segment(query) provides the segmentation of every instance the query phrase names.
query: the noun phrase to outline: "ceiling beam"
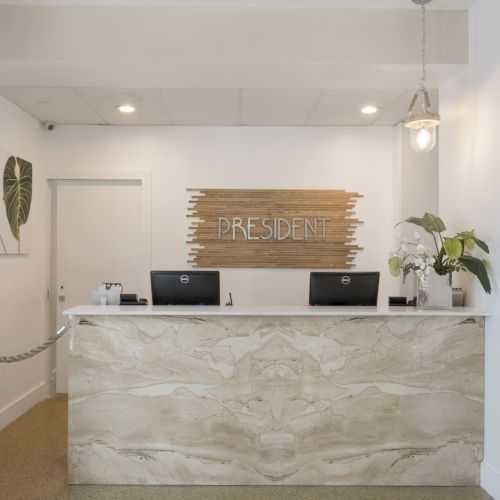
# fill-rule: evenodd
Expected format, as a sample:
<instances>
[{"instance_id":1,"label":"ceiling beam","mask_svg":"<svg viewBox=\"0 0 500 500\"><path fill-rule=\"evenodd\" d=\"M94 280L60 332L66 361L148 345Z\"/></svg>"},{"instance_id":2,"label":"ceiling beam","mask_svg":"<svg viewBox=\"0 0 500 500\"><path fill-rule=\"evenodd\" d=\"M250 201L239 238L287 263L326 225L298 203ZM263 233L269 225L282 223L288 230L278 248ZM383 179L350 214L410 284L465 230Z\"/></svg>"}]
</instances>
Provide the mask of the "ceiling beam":
<instances>
[{"instance_id":1,"label":"ceiling beam","mask_svg":"<svg viewBox=\"0 0 500 500\"><path fill-rule=\"evenodd\" d=\"M143 61L186 64L327 64L353 65L414 64L419 62L420 27L418 10L396 10L236 8L164 7L40 6L0 6L0 61L103 61L126 62ZM432 64L464 64L468 62L468 15L466 11L428 11L428 62Z\"/></svg>"}]
</instances>

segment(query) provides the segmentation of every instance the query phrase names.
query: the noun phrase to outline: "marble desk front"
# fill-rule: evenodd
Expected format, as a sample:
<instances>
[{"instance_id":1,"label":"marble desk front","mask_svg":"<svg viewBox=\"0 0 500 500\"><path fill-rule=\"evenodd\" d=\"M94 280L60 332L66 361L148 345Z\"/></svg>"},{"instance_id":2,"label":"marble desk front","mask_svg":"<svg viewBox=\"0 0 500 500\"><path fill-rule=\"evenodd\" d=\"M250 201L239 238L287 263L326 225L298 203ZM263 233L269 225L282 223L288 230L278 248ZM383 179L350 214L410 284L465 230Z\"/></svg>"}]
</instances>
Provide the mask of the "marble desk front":
<instances>
[{"instance_id":1,"label":"marble desk front","mask_svg":"<svg viewBox=\"0 0 500 500\"><path fill-rule=\"evenodd\" d=\"M109 484L302 485L478 485L483 449L484 313L467 309L429 313L397 308L142 308L83 306L66 311L71 320L69 374L69 482Z\"/></svg>"}]
</instances>

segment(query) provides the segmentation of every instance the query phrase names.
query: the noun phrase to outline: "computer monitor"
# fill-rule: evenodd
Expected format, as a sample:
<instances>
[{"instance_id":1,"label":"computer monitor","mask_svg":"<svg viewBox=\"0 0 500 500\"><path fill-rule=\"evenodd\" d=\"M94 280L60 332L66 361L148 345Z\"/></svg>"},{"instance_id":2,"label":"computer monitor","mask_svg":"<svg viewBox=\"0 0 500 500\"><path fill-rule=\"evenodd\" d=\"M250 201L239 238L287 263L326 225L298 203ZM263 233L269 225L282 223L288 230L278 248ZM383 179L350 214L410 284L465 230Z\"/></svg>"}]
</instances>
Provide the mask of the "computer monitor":
<instances>
[{"instance_id":1,"label":"computer monitor","mask_svg":"<svg viewBox=\"0 0 500 500\"><path fill-rule=\"evenodd\" d=\"M378 293L379 280L380 272L311 272L310 279L309 304L312 305L345 306L376 306Z\"/></svg>"},{"instance_id":2,"label":"computer monitor","mask_svg":"<svg viewBox=\"0 0 500 500\"><path fill-rule=\"evenodd\" d=\"M220 286L219 271L151 271L152 300L154 305L220 305Z\"/></svg>"}]
</instances>

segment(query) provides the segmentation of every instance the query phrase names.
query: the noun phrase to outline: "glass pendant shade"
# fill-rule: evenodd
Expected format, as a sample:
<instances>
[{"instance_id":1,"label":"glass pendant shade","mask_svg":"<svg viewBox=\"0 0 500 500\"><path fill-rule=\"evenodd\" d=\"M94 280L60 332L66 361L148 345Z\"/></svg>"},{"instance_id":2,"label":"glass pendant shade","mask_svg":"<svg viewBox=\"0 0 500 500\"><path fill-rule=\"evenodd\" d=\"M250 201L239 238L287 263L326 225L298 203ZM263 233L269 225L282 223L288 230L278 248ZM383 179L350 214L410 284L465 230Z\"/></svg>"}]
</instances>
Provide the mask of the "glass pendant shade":
<instances>
[{"instance_id":1,"label":"glass pendant shade","mask_svg":"<svg viewBox=\"0 0 500 500\"><path fill-rule=\"evenodd\" d=\"M413 150L424 153L431 151L435 147L437 138L436 127L432 126L433 127L428 127L414 128L410 129L410 143Z\"/></svg>"},{"instance_id":2,"label":"glass pendant shade","mask_svg":"<svg viewBox=\"0 0 500 500\"><path fill-rule=\"evenodd\" d=\"M440 123L440 115L436 113L431 113L431 107L427 91L416 92L409 109L407 118L404 124L406 128L410 129L410 142L411 146L415 151L424 153L430 151L435 147L437 140L437 127ZM421 100L421 108L418 112L414 112L420 98Z\"/></svg>"}]
</instances>

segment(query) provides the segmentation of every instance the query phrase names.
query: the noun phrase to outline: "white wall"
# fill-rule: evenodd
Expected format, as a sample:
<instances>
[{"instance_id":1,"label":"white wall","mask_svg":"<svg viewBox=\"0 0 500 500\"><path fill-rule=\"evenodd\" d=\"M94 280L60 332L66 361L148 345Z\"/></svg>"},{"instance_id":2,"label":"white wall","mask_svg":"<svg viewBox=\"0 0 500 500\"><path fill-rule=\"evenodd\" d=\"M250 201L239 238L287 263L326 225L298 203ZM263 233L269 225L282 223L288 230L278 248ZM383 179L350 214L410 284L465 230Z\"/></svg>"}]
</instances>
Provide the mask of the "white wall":
<instances>
[{"instance_id":1,"label":"white wall","mask_svg":"<svg viewBox=\"0 0 500 500\"><path fill-rule=\"evenodd\" d=\"M58 126L54 132L44 131L39 123L5 100L0 99L0 148L33 161L35 177L32 211L33 223L33 248L28 256L0 256L0 355L16 354L40 344L50 333L51 307L46 294L51 279L51 201L46 179L48 172L86 171L92 177L90 171L147 170L152 173L152 267L158 269L188 269L186 239L188 223L186 213L189 187L264 188L338 188L360 192L364 197L358 202L357 214L364 223L358 230L358 242L364 249L357 258L356 270L380 270L382 274L379 302L386 303L388 294L399 294L399 281L390 277L386 269L387 252L393 247L393 226L402 216L401 192L407 176L403 175L404 164L400 131L389 127L310 128L198 127L130 127ZM306 304L308 292L308 270L233 270L222 270L222 301L231 290L236 304ZM49 394L50 367L49 352L22 363L0 366L0 429ZM414 186L413 194L418 200L421 187ZM136 290L147 296L150 290ZM146 278L149 269L142 270Z\"/></svg>"},{"instance_id":2,"label":"white wall","mask_svg":"<svg viewBox=\"0 0 500 500\"><path fill-rule=\"evenodd\" d=\"M48 301L45 294L48 282L48 242L47 233L49 229L47 223L48 201L46 183L43 173L42 142L43 130L38 122L4 99L0 97L0 149L21 157L33 163L34 175L33 197L30 216L32 220L32 248L28 256L0 255L0 355L12 355L28 350L44 341L47 335L49 316ZM0 429L16 418L48 394L48 352L29 360L12 364L0 364ZM4 210L4 203L0 200L0 210ZM0 166L2 175L4 166Z\"/></svg>"},{"instance_id":3,"label":"white wall","mask_svg":"<svg viewBox=\"0 0 500 500\"><path fill-rule=\"evenodd\" d=\"M438 215L439 209L439 188L438 147L434 148L431 152L423 154L414 151L409 144L410 140L409 130L401 124L396 128L396 134L399 134L399 140L395 140L396 152L396 162L400 164L395 173L399 177L395 192L395 199L400 205L400 221L413 216L420 217L426 212ZM416 230L420 232L424 241L429 247L433 246L432 238L416 226L409 224L403 224L397 228L399 236L405 237L410 241L414 241L414 234ZM404 282L401 282L401 295L413 298L416 294L416 278L412 272ZM438 109L438 102L433 102L434 109Z\"/></svg>"},{"instance_id":4,"label":"white wall","mask_svg":"<svg viewBox=\"0 0 500 500\"><path fill-rule=\"evenodd\" d=\"M47 162L52 170L63 172L68 169L150 169L152 173L152 205L153 209L152 232L152 267L156 269L188 269L186 240L187 230L187 188L337 188L356 191L364 195L357 206L357 213L364 223L358 230L358 242L364 249L356 260L356 270L380 270L382 274L379 301L385 304L389 294L399 293L399 282L388 275L386 268L387 252L393 247L393 226L400 216L395 194L394 128L385 127L317 128L187 127L132 127L58 126L54 132L46 134ZM226 301L228 291L232 292L235 304L306 304L308 299L308 270L221 270L221 300Z\"/></svg>"},{"instance_id":5,"label":"white wall","mask_svg":"<svg viewBox=\"0 0 500 500\"><path fill-rule=\"evenodd\" d=\"M440 132L440 213L453 229L475 228L479 237L487 241L492 251L490 260L494 275L498 275L500 264L500 144L498 132L498 119L500 107L500 32L497 27L500 16L500 2L496 0L479 0L470 11L470 67L443 87L440 96L443 121ZM500 309L497 278L495 278L494 291L490 297L485 294L476 280L467 280L470 304L492 310L494 316L487 321L486 341L485 434L485 456L481 471L481 484L495 499L500 499Z\"/></svg>"}]
</instances>

